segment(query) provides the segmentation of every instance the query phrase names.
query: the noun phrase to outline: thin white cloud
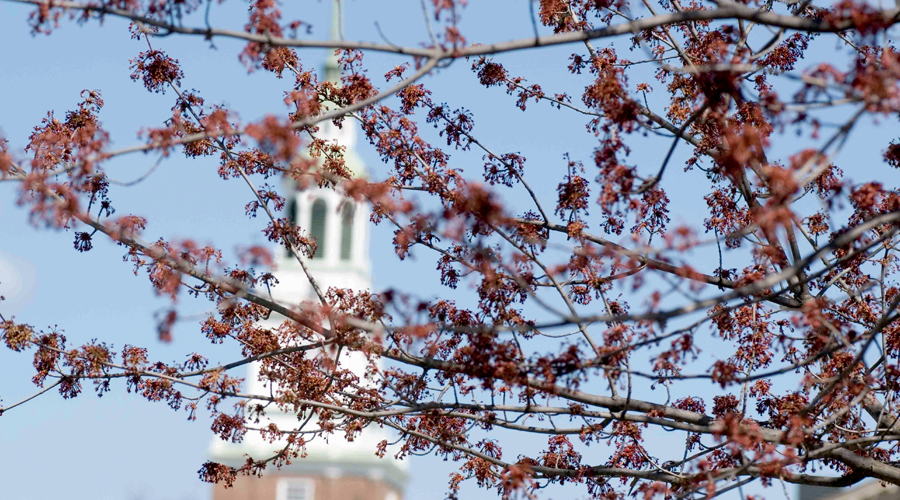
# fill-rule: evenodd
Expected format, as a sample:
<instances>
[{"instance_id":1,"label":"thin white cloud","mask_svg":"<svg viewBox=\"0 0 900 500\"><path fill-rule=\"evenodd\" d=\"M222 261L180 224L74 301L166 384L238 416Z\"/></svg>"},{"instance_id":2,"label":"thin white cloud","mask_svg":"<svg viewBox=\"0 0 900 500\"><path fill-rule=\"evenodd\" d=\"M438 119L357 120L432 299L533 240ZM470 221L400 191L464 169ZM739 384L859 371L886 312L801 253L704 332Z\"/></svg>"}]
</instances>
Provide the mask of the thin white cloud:
<instances>
[{"instance_id":1,"label":"thin white cloud","mask_svg":"<svg viewBox=\"0 0 900 500\"><path fill-rule=\"evenodd\" d=\"M36 274L32 265L26 260L16 256L8 254L0 250L0 296L4 296L6 300L0 301L0 312L7 318L14 315L33 299L36 283Z\"/></svg>"}]
</instances>

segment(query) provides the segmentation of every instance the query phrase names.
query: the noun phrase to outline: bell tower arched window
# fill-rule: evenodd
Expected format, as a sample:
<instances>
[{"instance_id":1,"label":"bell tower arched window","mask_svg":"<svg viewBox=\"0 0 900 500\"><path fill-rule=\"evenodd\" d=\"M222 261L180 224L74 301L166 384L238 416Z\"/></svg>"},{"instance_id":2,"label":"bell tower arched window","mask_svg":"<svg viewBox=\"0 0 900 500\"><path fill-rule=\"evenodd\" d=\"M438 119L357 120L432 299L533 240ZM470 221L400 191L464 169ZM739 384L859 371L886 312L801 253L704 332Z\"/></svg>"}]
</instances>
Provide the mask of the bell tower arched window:
<instances>
[{"instance_id":1,"label":"bell tower arched window","mask_svg":"<svg viewBox=\"0 0 900 500\"><path fill-rule=\"evenodd\" d=\"M325 200L321 199L317 199L312 205L311 214L310 235L316 239L317 243L317 250L313 258L316 259L324 259L326 250L326 228L327 208Z\"/></svg>"},{"instance_id":2,"label":"bell tower arched window","mask_svg":"<svg viewBox=\"0 0 900 500\"><path fill-rule=\"evenodd\" d=\"M288 203L286 215L292 226L296 226L298 224L299 216L299 208L296 200L296 196L290 194L290 199ZM286 247L285 249L286 255L285 253L286 258L290 259L292 257L292 253L290 249Z\"/></svg>"},{"instance_id":3,"label":"bell tower arched window","mask_svg":"<svg viewBox=\"0 0 900 500\"><path fill-rule=\"evenodd\" d=\"M349 261L352 257L354 208L351 203L345 203L342 209L341 216L341 247L340 256L341 260Z\"/></svg>"}]
</instances>

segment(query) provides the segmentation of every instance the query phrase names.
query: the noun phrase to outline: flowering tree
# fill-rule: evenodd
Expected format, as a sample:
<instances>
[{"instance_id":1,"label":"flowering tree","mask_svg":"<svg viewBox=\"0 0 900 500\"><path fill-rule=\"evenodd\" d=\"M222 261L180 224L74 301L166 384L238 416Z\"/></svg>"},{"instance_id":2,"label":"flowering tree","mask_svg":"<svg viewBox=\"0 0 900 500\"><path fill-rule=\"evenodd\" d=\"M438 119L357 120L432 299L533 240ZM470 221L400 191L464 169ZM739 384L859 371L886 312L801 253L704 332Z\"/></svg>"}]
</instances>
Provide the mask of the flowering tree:
<instances>
[{"instance_id":1,"label":"flowering tree","mask_svg":"<svg viewBox=\"0 0 900 500\"><path fill-rule=\"evenodd\" d=\"M57 331L40 331L23 319L0 315L0 333L6 348L34 355L36 396L0 408L1 415L52 389L69 399L92 383L102 394L119 377L138 395L179 408L209 407L215 432L232 440L254 431L249 421L266 411L259 401L312 416L294 428L262 429L287 444L276 456L250 457L241 468L208 462L199 470L203 480L228 483L296 459L317 433L350 439L369 425L395 429L398 440L371 451L379 455L433 453L459 463L449 483L451 497L469 479L504 496L536 497L547 484L565 485L593 498L715 496L751 482L847 486L871 477L900 485L898 266L894 254L900 220L900 191L876 181L888 167L900 168L900 143L882 144L883 162L857 171L868 178L847 178L832 161L839 151L854 145L853 126L876 117L892 123L900 111L900 53L889 40L900 9L883 10L852 0L817 7L811 0L736 2L542 0L531 3L533 21L517 40L477 40L462 28L465 1L420 2L429 37L415 47L353 40L350 32L329 41L304 38L305 21L286 19L276 0L252 0L243 30L220 29L201 22L223 0L103 0L85 1L10 0L33 7L28 20L35 34L49 34L63 21L95 26L112 17L131 21L131 36L146 47L131 60L132 79L171 99L171 119L148 127L134 146L113 150L100 120L104 103L100 90L84 91L81 102L61 118L48 114L22 146L0 142L0 180L15 185L35 227L71 228L76 252L88 252L96 245L120 245L128 262L174 305L158 327L164 341L177 317L176 298L186 295L217 307L199 326L212 343L239 342L245 358L211 367L204 353L189 353L184 364L153 362L141 346L114 351L101 341L74 347ZM297 305L273 299L274 275L249 270L273 264L272 249L248 245L237 262L226 263L221 250L146 234L147 220L118 201L113 208L105 163L135 153L219 159L219 175L247 185L246 210L268 239L301 264L318 300ZM414 297L402 290L358 291L320 288L305 262L316 253L317 241L285 213L285 195L260 182L274 176L335 189L371 205L371 223L390 226L400 260L413 252L436 259L442 286L470 291L472 305ZM591 156L568 155L551 173L553 185L530 184L526 152L499 151L489 130L479 130L461 95L434 95L428 86L438 68L465 63L486 93L509 96L511 114L551 105L559 119L584 121L587 131L570 148L592 148ZM282 79L288 112L244 124L225 106L213 106L181 84L190 70L153 45L158 36L242 40L239 63ZM541 61L565 69L573 83L568 89L546 90L502 64L505 53L560 45L571 49L570 59ZM344 162L344 145L319 135L319 125L329 120L342 127L358 127L384 161L369 180L353 177ZM333 48L343 69L340 83L331 82L301 64L305 49ZM699 216L670 205L665 189L687 177L709 209ZM272 394L245 394L233 372L253 360L279 389ZM366 54L391 53L407 59L379 78L367 71ZM341 351L361 351L370 361L365 380L332 360ZM649 138L659 145L656 164L634 165L628 157L635 143ZM815 57L809 46L820 39L839 44L852 55L840 61ZM485 432L494 429L530 436L526 453L503 453L512 445ZM675 429L683 446L656 446L653 436ZM478 151L484 168L461 170L464 151ZM788 152L775 151L772 142L796 132ZM632 44L626 54L607 45L614 37ZM692 150L686 163L672 158L679 144ZM277 329L260 327L261 318L283 318Z\"/></svg>"}]
</instances>

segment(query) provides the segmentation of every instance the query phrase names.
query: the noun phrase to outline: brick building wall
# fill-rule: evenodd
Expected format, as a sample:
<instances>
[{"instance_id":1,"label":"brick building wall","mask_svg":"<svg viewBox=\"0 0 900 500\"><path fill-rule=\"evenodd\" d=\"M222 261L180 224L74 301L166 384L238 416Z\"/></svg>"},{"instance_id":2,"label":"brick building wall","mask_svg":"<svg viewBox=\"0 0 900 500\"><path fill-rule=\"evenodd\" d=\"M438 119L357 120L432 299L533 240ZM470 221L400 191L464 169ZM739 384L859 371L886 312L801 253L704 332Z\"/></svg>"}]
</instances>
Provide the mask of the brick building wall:
<instances>
[{"instance_id":1,"label":"brick building wall","mask_svg":"<svg viewBox=\"0 0 900 500\"><path fill-rule=\"evenodd\" d=\"M274 473L269 473L260 478L243 476L238 477L231 489L220 485L214 485L213 500L402 500L402 493L385 481L359 476L328 477L320 475L289 475ZM312 485L311 491L302 487L291 491L292 495L288 494L285 483L292 483L296 485L304 482ZM310 499L308 493L313 493Z\"/></svg>"}]
</instances>

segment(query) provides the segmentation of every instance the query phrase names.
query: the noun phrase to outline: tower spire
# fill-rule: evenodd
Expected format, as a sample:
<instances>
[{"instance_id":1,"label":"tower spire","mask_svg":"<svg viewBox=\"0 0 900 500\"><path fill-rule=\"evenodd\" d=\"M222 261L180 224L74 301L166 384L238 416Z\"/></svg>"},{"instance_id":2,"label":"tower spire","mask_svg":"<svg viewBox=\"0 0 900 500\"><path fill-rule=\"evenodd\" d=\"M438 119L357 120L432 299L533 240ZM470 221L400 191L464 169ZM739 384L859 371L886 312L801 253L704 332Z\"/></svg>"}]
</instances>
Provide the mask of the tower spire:
<instances>
[{"instance_id":1,"label":"tower spire","mask_svg":"<svg viewBox=\"0 0 900 500\"><path fill-rule=\"evenodd\" d=\"M342 9L341 0L333 0L330 32L329 35L332 41L340 40L342 32ZM334 53L333 47L325 62L325 74L326 80L336 84L340 83L340 66L338 62L338 58Z\"/></svg>"}]
</instances>

